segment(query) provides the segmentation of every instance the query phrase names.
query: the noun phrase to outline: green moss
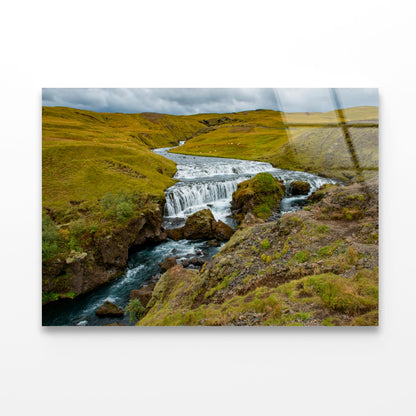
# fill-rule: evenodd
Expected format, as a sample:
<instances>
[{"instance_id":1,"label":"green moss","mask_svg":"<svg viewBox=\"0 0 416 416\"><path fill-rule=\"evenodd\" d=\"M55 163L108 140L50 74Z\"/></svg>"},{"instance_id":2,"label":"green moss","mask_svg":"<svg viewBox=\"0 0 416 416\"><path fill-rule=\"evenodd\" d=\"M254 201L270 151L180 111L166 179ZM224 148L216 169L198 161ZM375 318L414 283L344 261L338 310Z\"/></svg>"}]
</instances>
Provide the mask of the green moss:
<instances>
[{"instance_id":1,"label":"green moss","mask_svg":"<svg viewBox=\"0 0 416 416\"><path fill-rule=\"evenodd\" d=\"M333 318L332 317L328 317L330 318L327 318L322 321L322 325L325 326L334 326L333 322Z\"/></svg>"},{"instance_id":2,"label":"green moss","mask_svg":"<svg viewBox=\"0 0 416 416\"><path fill-rule=\"evenodd\" d=\"M353 321L352 325L357 326L378 326L379 320L378 314L378 310L373 310L361 316L356 317Z\"/></svg>"},{"instance_id":3,"label":"green moss","mask_svg":"<svg viewBox=\"0 0 416 416\"><path fill-rule=\"evenodd\" d=\"M42 292L42 304L45 304L53 301L57 301L59 298L59 294L58 294L54 292Z\"/></svg>"},{"instance_id":4,"label":"green moss","mask_svg":"<svg viewBox=\"0 0 416 416\"><path fill-rule=\"evenodd\" d=\"M330 229L330 227L326 225L316 225L316 228L317 232L324 235L327 234Z\"/></svg>"},{"instance_id":5,"label":"green moss","mask_svg":"<svg viewBox=\"0 0 416 416\"><path fill-rule=\"evenodd\" d=\"M269 263L273 260L272 259L271 256L269 256L263 253L261 256L261 258L264 262Z\"/></svg>"},{"instance_id":6,"label":"green moss","mask_svg":"<svg viewBox=\"0 0 416 416\"><path fill-rule=\"evenodd\" d=\"M261 243L262 248L265 250L269 249L270 247L270 243L269 239L264 239Z\"/></svg>"},{"instance_id":7,"label":"green moss","mask_svg":"<svg viewBox=\"0 0 416 416\"><path fill-rule=\"evenodd\" d=\"M318 259L319 258L323 258L332 256L335 251L340 247L341 243L341 241L339 240L330 245L324 246L320 248L317 252Z\"/></svg>"},{"instance_id":8,"label":"green moss","mask_svg":"<svg viewBox=\"0 0 416 416\"><path fill-rule=\"evenodd\" d=\"M351 282L344 278L329 274L312 276L306 280L304 284L304 290L312 295L317 294L324 306L334 311L345 312L353 314L357 314L364 311L365 312L377 306L378 302L378 288L374 281L364 277Z\"/></svg>"},{"instance_id":9,"label":"green moss","mask_svg":"<svg viewBox=\"0 0 416 416\"><path fill-rule=\"evenodd\" d=\"M284 187L280 182L269 173L260 173L249 179L238 184L237 189L233 194L233 204L237 205L239 212L238 219L241 221L245 214L251 210L258 218L265 219L269 218L273 210L277 210L279 206L280 202L284 195Z\"/></svg>"},{"instance_id":10,"label":"green moss","mask_svg":"<svg viewBox=\"0 0 416 416\"><path fill-rule=\"evenodd\" d=\"M309 260L310 258L310 253L306 250L302 250L294 255L294 259L299 263L303 263Z\"/></svg>"}]
</instances>

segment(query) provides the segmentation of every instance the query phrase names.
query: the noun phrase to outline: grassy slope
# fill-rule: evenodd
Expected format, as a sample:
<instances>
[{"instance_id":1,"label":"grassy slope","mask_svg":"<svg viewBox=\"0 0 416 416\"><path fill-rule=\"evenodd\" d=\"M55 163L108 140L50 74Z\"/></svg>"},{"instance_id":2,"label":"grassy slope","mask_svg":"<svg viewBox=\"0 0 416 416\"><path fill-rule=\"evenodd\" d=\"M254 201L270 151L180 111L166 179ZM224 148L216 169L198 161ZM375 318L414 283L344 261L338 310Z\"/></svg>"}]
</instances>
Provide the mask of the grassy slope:
<instances>
[{"instance_id":1,"label":"grassy slope","mask_svg":"<svg viewBox=\"0 0 416 416\"><path fill-rule=\"evenodd\" d=\"M164 189L174 183L171 178L175 172L175 163L153 153L150 149L154 148L175 145L201 127L199 123L187 117L152 114L118 114L102 113L59 107L44 107L43 112L42 127L43 173L43 206L54 209L63 209L68 206L69 201L94 201L110 191L116 192L122 189L129 191L134 189L144 194L161 195Z\"/></svg>"},{"instance_id":2,"label":"grassy slope","mask_svg":"<svg viewBox=\"0 0 416 416\"><path fill-rule=\"evenodd\" d=\"M340 128L324 128L313 124L336 123L337 119L333 111L326 113L298 113L284 114L270 110L262 110L221 115L217 114L193 116L200 120L226 116L232 119L226 123L208 127L201 131L175 152L186 154L260 160L269 162L277 167L310 171L336 177L344 180L354 177L351 159L342 132ZM378 165L378 128L350 128L350 133L361 164L366 168L376 169ZM344 110L344 114L347 122L378 122L378 107L356 107ZM292 126L298 123L312 124L312 126ZM374 175L374 169L367 173L370 177ZM292 125L289 129L286 125Z\"/></svg>"},{"instance_id":3,"label":"grassy slope","mask_svg":"<svg viewBox=\"0 0 416 416\"><path fill-rule=\"evenodd\" d=\"M278 222L261 224L239 229L210 262L205 264L200 272L189 270L176 266L163 275L155 287L152 298L147 306L148 312L137 325L298 325L304 326L325 325L378 325L378 182L370 182L367 196L359 184L342 187L332 186L322 189L314 199L318 201L295 213L284 214Z\"/></svg>"}]
</instances>

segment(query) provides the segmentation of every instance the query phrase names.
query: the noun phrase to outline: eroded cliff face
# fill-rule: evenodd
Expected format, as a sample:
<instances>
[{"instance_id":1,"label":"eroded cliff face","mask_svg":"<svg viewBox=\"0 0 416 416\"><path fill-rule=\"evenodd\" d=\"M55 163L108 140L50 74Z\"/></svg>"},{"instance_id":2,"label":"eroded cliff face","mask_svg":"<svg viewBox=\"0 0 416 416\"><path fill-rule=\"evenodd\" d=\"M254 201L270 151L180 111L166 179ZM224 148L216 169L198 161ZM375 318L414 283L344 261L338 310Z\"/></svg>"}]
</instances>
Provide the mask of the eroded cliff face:
<instances>
[{"instance_id":1,"label":"eroded cliff face","mask_svg":"<svg viewBox=\"0 0 416 416\"><path fill-rule=\"evenodd\" d=\"M129 249L139 247L147 244L160 242L166 239L166 233L162 227L163 201L160 204L125 223L118 225L107 232L93 236L83 251L72 251L66 257L58 257L43 263L42 276L42 289L44 293L55 293L54 299L45 299L45 302L59 298L74 297L90 291L120 275L127 265Z\"/></svg>"},{"instance_id":2,"label":"eroded cliff face","mask_svg":"<svg viewBox=\"0 0 416 416\"><path fill-rule=\"evenodd\" d=\"M140 325L378 325L378 182L374 181L365 187L358 184L347 186L326 186L315 193L311 198L310 205L295 213L285 214L278 221L248 226L239 229L217 255L198 272L185 270L178 265L167 271L157 284L146 316L139 321Z\"/></svg>"}]
</instances>

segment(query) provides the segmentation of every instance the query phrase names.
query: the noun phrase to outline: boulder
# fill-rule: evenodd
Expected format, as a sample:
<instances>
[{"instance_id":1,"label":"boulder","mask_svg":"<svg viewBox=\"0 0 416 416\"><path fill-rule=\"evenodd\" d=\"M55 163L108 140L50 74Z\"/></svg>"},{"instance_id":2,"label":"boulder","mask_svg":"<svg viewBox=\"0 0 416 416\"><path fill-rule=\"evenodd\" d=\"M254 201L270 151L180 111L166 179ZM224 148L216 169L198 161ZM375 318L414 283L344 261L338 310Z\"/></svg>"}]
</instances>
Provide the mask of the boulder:
<instances>
[{"instance_id":1,"label":"boulder","mask_svg":"<svg viewBox=\"0 0 416 416\"><path fill-rule=\"evenodd\" d=\"M155 284L150 284L152 285L144 286L139 289L135 289L131 291L130 292L130 298L131 300L135 299L139 299L142 305L146 306L152 296L153 290L155 286Z\"/></svg>"},{"instance_id":2,"label":"boulder","mask_svg":"<svg viewBox=\"0 0 416 416\"><path fill-rule=\"evenodd\" d=\"M235 231L232 228L220 220L216 221L212 213L209 209L204 209L189 216L184 226L180 228L168 230L168 236L176 241L184 238L190 240L205 239L203 240L214 239L222 241L227 241Z\"/></svg>"},{"instance_id":3,"label":"boulder","mask_svg":"<svg viewBox=\"0 0 416 416\"><path fill-rule=\"evenodd\" d=\"M166 230L167 234L167 236L175 241L180 241L178 240L184 239L184 234L183 227L179 228Z\"/></svg>"},{"instance_id":4,"label":"boulder","mask_svg":"<svg viewBox=\"0 0 416 416\"><path fill-rule=\"evenodd\" d=\"M280 207L280 203L284 196L285 192L285 187L282 182L269 173L264 172L256 175L252 178L238 184L237 189L233 194L232 199L232 210L238 221L242 222L247 213L251 213L255 216L264 220L269 218L273 212L278 212Z\"/></svg>"},{"instance_id":5,"label":"boulder","mask_svg":"<svg viewBox=\"0 0 416 416\"><path fill-rule=\"evenodd\" d=\"M309 183L304 181L294 181L290 183L290 191L292 196L301 195L306 195L310 192L311 187Z\"/></svg>"},{"instance_id":6,"label":"boulder","mask_svg":"<svg viewBox=\"0 0 416 416\"><path fill-rule=\"evenodd\" d=\"M163 274L165 272L169 269L177 264L177 261L175 257L166 257L164 261L159 263L158 264Z\"/></svg>"},{"instance_id":7,"label":"boulder","mask_svg":"<svg viewBox=\"0 0 416 416\"><path fill-rule=\"evenodd\" d=\"M124 312L122 308L120 308L112 302L107 301L96 311L96 315L100 317L120 317L124 316Z\"/></svg>"},{"instance_id":8,"label":"boulder","mask_svg":"<svg viewBox=\"0 0 416 416\"><path fill-rule=\"evenodd\" d=\"M185 259L181 261L183 267L188 267L191 265L198 267L202 267L202 266L205 262L206 261L200 258L194 257L190 259Z\"/></svg>"},{"instance_id":9,"label":"boulder","mask_svg":"<svg viewBox=\"0 0 416 416\"><path fill-rule=\"evenodd\" d=\"M190 240L201 239L205 239L212 238L212 223L216 221L212 213L209 209L204 209L193 214L188 217L185 224L183 228L183 233L185 238Z\"/></svg>"},{"instance_id":10,"label":"boulder","mask_svg":"<svg viewBox=\"0 0 416 416\"><path fill-rule=\"evenodd\" d=\"M234 230L229 226L220 220L219 220L212 225L214 225L213 229L214 228L213 232L216 239L222 241L227 241L230 239L234 232Z\"/></svg>"}]
</instances>

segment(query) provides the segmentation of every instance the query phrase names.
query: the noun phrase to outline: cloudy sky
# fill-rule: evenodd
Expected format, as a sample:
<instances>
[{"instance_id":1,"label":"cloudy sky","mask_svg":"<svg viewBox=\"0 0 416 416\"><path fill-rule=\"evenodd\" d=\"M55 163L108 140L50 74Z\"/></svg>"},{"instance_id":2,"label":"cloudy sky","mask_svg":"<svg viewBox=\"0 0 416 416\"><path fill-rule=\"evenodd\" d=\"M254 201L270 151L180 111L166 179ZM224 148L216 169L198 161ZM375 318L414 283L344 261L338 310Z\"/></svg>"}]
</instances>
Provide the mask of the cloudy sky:
<instances>
[{"instance_id":1,"label":"cloudy sky","mask_svg":"<svg viewBox=\"0 0 416 416\"><path fill-rule=\"evenodd\" d=\"M99 88L44 88L42 94L42 102L44 106L63 106L102 112L120 112L127 113L154 112L178 115L215 112L220 113L259 109L267 109L282 110L287 112L310 111L326 112L335 108L334 104L331 98L330 90L322 88L298 89L285 89L249 88L245 89L201 88ZM373 88L367 89L361 88L351 89L338 89L341 106L345 108L355 106L378 106L378 90Z\"/></svg>"}]
</instances>

